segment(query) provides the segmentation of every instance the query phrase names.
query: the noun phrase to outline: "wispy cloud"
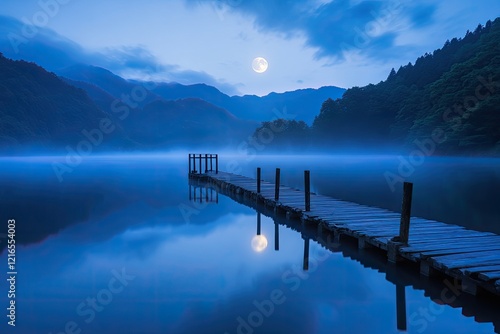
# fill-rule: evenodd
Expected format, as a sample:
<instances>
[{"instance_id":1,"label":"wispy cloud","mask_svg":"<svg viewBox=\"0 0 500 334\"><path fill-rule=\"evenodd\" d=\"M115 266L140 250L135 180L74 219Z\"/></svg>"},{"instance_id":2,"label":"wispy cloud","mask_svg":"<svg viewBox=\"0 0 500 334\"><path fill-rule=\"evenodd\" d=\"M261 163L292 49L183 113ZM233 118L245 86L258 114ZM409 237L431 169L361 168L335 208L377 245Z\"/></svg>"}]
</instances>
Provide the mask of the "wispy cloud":
<instances>
[{"instance_id":1,"label":"wispy cloud","mask_svg":"<svg viewBox=\"0 0 500 334\"><path fill-rule=\"evenodd\" d=\"M218 79L203 71L195 71L188 69L184 69L174 64L164 64L143 45L114 47L92 52L86 50L78 44L47 28L36 27L37 33L29 38L24 38L23 31L26 27L24 23L14 18L0 15L0 51L6 56L13 59L21 59L34 62L47 69L56 72L76 64L86 64L105 68L127 79L150 80L165 82L177 82L183 84L191 84L204 83L215 87L227 94L232 95L239 94L237 87Z\"/></svg>"}]
</instances>

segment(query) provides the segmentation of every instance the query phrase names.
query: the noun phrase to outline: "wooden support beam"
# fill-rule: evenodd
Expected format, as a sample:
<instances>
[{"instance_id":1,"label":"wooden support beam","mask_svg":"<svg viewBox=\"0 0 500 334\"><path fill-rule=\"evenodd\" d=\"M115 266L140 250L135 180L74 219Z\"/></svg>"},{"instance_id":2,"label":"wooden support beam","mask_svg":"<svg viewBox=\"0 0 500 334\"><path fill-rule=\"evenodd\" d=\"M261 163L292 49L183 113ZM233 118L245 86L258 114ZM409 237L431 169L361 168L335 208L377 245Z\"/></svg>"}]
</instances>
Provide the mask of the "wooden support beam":
<instances>
[{"instance_id":1,"label":"wooden support beam","mask_svg":"<svg viewBox=\"0 0 500 334\"><path fill-rule=\"evenodd\" d=\"M304 179L305 197L305 212L310 211L310 172L311 171L308 170L304 171Z\"/></svg>"},{"instance_id":2,"label":"wooden support beam","mask_svg":"<svg viewBox=\"0 0 500 334\"><path fill-rule=\"evenodd\" d=\"M202 174L202 154L199 154L199 174Z\"/></svg>"},{"instance_id":3,"label":"wooden support beam","mask_svg":"<svg viewBox=\"0 0 500 334\"><path fill-rule=\"evenodd\" d=\"M257 169L257 193L260 194L261 190L261 169L259 166Z\"/></svg>"},{"instance_id":4,"label":"wooden support beam","mask_svg":"<svg viewBox=\"0 0 500 334\"><path fill-rule=\"evenodd\" d=\"M412 197L413 183L404 182L403 191L403 195L401 215L400 224L400 230L399 235L400 239L399 241L407 245L409 238L410 219L411 211Z\"/></svg>"},{"instance_id":5,"label":"wooden support beam","mask_svg":"<svg viewBox=\"0 0 500 334\"><path fill-rule=\"evenodd\" d=\"M275 185L275 201L277 201L279 200L279 196L280 178L280 168L276 168Z\"/></svg>"}]
</instances>

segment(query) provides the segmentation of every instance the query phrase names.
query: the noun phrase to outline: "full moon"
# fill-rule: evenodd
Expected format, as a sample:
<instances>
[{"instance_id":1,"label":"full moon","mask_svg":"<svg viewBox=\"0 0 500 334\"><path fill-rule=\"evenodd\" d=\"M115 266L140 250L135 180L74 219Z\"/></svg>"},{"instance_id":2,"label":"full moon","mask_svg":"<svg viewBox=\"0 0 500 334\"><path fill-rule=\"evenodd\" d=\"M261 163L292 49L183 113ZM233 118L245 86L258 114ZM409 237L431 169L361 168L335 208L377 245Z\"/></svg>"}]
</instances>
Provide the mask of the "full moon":
<instances>
[{"instance_id":1,"label":"full moon","mask_svg":"<svg viewBox=\"0 0 500 334\"><path fill-rule=\"evenodd\" d=\"M265 249L267 248L268 242L265 236L261 235L257 235L252 238L251 245L252 249L256 252L261 252Z\"/></svg>"},{"instance_id":2,"label":"full moon","mask_svg":"<svg viewBox=\"0 0 500 334\"><path fill-rule=\"evenodd\" d=\"M268 63L266 59L261 57L256 57L252 62L252 67L255 72L260 73L264 73L268 68Z\"/></svg>"}]
</instances>

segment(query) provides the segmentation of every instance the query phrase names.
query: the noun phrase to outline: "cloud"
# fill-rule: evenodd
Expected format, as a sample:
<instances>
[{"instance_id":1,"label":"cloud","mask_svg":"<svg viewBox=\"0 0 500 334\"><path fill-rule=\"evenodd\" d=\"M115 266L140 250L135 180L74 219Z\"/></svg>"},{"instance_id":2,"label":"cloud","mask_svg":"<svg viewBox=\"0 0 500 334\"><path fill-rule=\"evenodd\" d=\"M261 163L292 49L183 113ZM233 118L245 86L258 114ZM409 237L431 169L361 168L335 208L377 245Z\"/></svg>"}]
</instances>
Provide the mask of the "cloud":
<instances>
[{"instance_id":1,"label":"cloud","mask_svg":"<svg viewBox=\"0 0 500 334\"><path fill-rule=\"evenodd\" d=\"M205 72L182 69L178 66L173 64L163 64L145 47L141 45L131 46L123 46L116 48L108 48L98 52L89 52L78 44L60 35L52 30L42 27L28 26L14 18L0 15L0 50L6 57L14 59L21 59L34 62L51 71L56 72L76 64L86 64L105 68L127 79L151 80L169 82L177 82L183 84L191 84L204 83L215 87L227 94L234 95L239 93L236 86L217 79Z\"/></svg>"},{"instance_id":2,"label":"cloud","mask_svg":"<svg viewBox=\"0 0 500 334\"><path fill-rule=\"evenodd\" d=\"M246 0L232 6L226 5L227 9L253 18L255 26L261 31L281 34L286 38L301 36L305 37L306 45L317 49L316 58L328 57L344 59L349 52L355 52L368 57L378 58L381 52L386 53L387 48L392 48L392 53L395 57L399 47L395 42L399 32L409 29L420 28L431 24L435 21L434 14L437 5L409 2L396 0L392 1L358 1L350 0L316 1L271 0L265 2L257 0ZM202 3L198 0L184 0L191 5ZM224 0L213 0L220 6L224 5Z\"/></svg>"},{"instance_id":3,"label":"cloud","mask_svg":"<svg viewBox=\"0 0 500 334\"><path fill-rule=\"evenodd\" d=\"M127 79L162 82L175 82L187 85L201 83L216 87L223 92L229 95L233 95L240 94L236 86L217 79L203 71L195 71L181 68L177 65L167 64L162 64L147 48L140 46L128 46L117 48L107 48L103 55L99 66L106 68Z\"/></svg>"}]
</instances>

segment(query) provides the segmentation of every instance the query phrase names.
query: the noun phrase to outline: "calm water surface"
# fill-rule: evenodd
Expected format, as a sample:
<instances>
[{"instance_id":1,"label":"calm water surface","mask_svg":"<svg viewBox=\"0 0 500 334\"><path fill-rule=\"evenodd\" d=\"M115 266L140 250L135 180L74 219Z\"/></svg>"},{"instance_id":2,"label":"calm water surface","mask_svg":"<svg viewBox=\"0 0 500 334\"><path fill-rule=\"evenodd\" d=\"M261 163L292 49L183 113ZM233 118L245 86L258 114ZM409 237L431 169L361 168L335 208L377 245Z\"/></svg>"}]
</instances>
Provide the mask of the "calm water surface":
<instances>
[{"instance_id":1,"label":"calm water surface","mask_svg":"<svg viewBox=\"0 0 500 334\"><path fill-rule=\"evenodd\" d=\"M415 268L388 267L383 254L362 254L350 243L327 250L318 244L314 231L296 231L301 228L265 212L261 215L260 237L256 237L258 212L221 194L210 194L208 203L203 189L202 204L188 200L190 188L187 178L187 157L140 157L88 158L59 181L51 166L56 159L2 159L0 183L0 215L4 234L8 219L16 219L17 262L16 301L16 329L9 328L4 314L0 332L21 333L398 333L396 293L406 307L406 326L409 333L493 333L500 330L500 310L495 302L459 295L448 306L435 303L445 288L442 281L421 279ZM484 230L499 231L500 163L498 159L429 159L404 179L415 183L413 214ZM263 167L263 178L274 180L274 168L280 166L283 184L301 187L303 169L311 169L313 191L352 201L399 210L402 184L397 183L393 192L384 175L389 172L399 175L396 157L261 157L254 159L221 156L220 168L254 177L256 166ZM6 238L2 235L0 264L2 278L7 271ZM8 301L6 280L0 282L1 301L6 309ZM309 269L304 271L304 246L309 242ZM280 236L276 245L276 228Z\"/></svg>"}]
</instances>

